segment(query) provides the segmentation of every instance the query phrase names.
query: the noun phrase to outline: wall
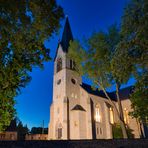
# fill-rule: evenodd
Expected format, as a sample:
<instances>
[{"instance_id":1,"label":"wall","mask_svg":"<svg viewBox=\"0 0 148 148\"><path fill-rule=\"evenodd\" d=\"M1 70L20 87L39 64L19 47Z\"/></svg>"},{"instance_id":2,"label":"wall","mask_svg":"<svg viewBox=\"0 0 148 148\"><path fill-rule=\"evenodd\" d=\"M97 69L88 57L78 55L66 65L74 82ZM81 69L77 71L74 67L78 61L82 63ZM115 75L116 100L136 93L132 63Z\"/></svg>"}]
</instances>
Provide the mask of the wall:
<instances>
[{"instance_id":1,"label":"wall","mask_svg":"<svg viewBox=\"0 0 148 148\"><path fill-rule=\"evenodd\" d=\"M25 137L25 140L47 140L48 136L48 134L32 134L28 135L28 133Z\"/></svg>"},{"instance_id":2,"label":"wall","mask_svg":"<svg viewBox=\"0 0 148 148\"><path fill-rule=\"evenodd\" d=\"M17 140L17 132L1 132L0 135L0 140Z\"/></svg>"}]
</instances>

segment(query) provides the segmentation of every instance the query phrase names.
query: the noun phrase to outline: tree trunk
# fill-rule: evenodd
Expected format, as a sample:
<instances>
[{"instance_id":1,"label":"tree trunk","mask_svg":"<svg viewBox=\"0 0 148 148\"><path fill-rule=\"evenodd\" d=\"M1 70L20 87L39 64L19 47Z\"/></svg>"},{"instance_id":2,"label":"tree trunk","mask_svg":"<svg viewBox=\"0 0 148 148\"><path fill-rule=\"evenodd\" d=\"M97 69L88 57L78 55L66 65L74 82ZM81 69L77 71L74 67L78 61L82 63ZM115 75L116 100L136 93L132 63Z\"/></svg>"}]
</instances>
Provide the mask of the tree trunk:
<instances>
[{"instance_id":1,"label":"tree trunk","mask_svg":"<svg viewBox=\"0 0 148 148\"><path fill-rule=\"evenodd\" d=\"M123 135L123 138L128 138L126 128L124 121L123 109L122 106L119 94L119 85L120 84L116 83L116 93L117 99L119 110L120 117L120 121L121 125L120 123Z\"/></svg>"},{"instance_id":2,"label":"tree trunk","mask_svg":"<svg viewBox=\"0 0 148 148\"><path fill-rule=\"evenodd\" d=\"M101 82L98 82L100 87L101 87L106 97L107 97L110 104L113 108L114 108L119 120L120 124L122 130L123 138L126 139L128 138L126 129L125 125L124 120L121 119L120 114L115 104L114 105L114 101L113 103L111 99L104 88L100 83Z\"/></svg>"},{"instance_id":3,"label":"tree trunk","mask_svg":"<svg viewBox=\"0 0 148 148\"><path fill-rule=\"evenodd\" d=\"M123 122L120 118L120 125L122 130L123 138L125 139L129 138L128 137L125 125L124 120Z\"/></svg>"}]
</instances>

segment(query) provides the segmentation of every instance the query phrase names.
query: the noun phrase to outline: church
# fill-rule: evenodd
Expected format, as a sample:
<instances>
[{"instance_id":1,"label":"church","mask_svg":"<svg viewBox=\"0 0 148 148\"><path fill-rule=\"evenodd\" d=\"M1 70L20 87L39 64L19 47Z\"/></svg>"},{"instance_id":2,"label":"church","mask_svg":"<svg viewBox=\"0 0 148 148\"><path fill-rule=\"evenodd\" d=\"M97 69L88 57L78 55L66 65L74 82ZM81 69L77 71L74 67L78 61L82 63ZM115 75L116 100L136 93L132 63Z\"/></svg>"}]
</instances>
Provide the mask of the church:
<instances>
[{"instance_id":1,"label":"church","mask_svg":"<svg viewBox=\"0 0 148 148\"><path fill-rule=\"evenodd\" d=\"M71 29L68 18L66 20L61 40L58 44L56 55L54 59L53 96L52 103L50 107L50 118L48 135L48 139L51 140L85 139L113 139L113 128L112 128L115 123L119 123L117 116L114 111L114 109L109 105L108 100L102 91L94 90L90 85L83 83L81 77L75 70L75 62L67 57L69 44L69 40L73 40L73 37ZM129 116L128 114L131 110L131 103L129 99L129 95L132 89L131 87L127 87L120 90L120 95L122 107L124 115L124 121L126 125L131 129L133 134L135 138L140 138L140 126L136 119ZM107 94L112 98L113 102L117 105L117 101L115 92L111 92Z\"/></svg>"}]
</instances>

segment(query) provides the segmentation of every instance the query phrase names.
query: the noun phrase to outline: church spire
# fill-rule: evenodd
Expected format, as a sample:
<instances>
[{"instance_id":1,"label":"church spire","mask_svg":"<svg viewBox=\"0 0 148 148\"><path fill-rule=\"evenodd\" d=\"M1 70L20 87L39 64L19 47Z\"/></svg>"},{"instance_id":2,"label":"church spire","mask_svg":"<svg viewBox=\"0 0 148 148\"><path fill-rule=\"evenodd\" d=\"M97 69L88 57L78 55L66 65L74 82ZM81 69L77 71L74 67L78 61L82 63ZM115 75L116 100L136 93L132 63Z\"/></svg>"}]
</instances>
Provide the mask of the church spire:
<instances>
[{"instance_id":1,"label":"church spire","mask_svg":"<svg viewBox=\"0 0 148 148\"><path fill-rule=\"evenodd\" d=\"M70 40L73 40L73 36L71 30L68 18L66 15L66 19L64 29L62 36L61 44L63 48L64 53L65 52L68 52L68 49Z\"/></svg>"}]
</instances>

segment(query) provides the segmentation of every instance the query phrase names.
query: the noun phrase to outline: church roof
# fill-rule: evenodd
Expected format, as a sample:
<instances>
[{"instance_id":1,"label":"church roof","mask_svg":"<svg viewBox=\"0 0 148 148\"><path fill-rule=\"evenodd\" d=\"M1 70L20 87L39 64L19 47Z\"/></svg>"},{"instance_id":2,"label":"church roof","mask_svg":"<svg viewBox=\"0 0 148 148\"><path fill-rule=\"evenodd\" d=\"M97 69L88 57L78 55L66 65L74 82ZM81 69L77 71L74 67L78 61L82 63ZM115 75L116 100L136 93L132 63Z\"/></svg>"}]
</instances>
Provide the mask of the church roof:
<instances>
[{"instance_id":1,"label":"church roof","mask_svg":"<svg viewBox=\"0 0 148 148\"><path fill-rule=\"evenodd\" d=\"M66 17L66 20L63 33L62 36L61 42L60 42L62 46L64 52L68 52L68 49L70 40L73 40L73 37L71 29L69 22L68 17Z\"/></svg>"},{"instance_id":2,"label":"church roof","mask_svg":"<svg viewBox=\"0 0 148 148\"><path fill-rule=\"evenodd\" d=\"M81 87L86 90L89 94L91 94L105 98L107 98L104 93L103 91L98 91L100 90L96 89L95 90L91 87L92 86L84 83L82 83ZM125 99L129 98L129 97L133 90L133 86L129 86L129 87L124 88L119 91L120 99L124 100ZM111 99L115 101L117 101L116 92L117 91L112 91L114 92L107 92Z\"/></svg>"},{"instance_id":3,"label":"church roof","mask_svg":"<svg viewBox=\"0 0 148 148\"><path fill-rule=\"evenodd\" d=\"M82 83L81 87L84 89L90 94L96 95L102 97L106 98L106 97L103 91L100 91L97 89L94 90L91 85L85 84L87 83Z\"/></svg>"},{"instance_id":4,"label":"church roof","mask_svg":"<svg viewBox=\"0 0 148 148\"><path fill-rule=\"evenodd\" d=\"M133 86L129 86L125 88L122 88L119 92L120 99L124 100L125 99L129 98L130 94L133 92L134 88ZM112 91L114 92L109 93L109 95L112 99L117 100L116 93L116 91Z\"/></svg>"},{"instance_id":5,"label":"church roof","mask_svg":"<svg viewBox=\"0 0 148 148\"><path fill-rule=\"evenodd\" d=\"M78 104L74 106L75 107L71 109L74 110L86 111L81 105Z\"/></svg>"}]
</instances>

